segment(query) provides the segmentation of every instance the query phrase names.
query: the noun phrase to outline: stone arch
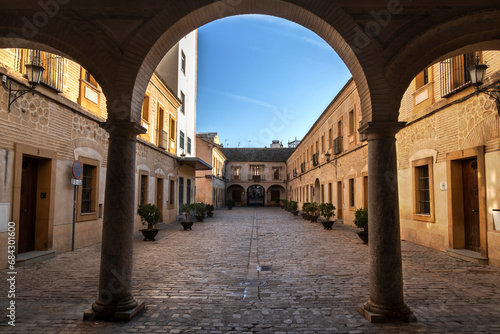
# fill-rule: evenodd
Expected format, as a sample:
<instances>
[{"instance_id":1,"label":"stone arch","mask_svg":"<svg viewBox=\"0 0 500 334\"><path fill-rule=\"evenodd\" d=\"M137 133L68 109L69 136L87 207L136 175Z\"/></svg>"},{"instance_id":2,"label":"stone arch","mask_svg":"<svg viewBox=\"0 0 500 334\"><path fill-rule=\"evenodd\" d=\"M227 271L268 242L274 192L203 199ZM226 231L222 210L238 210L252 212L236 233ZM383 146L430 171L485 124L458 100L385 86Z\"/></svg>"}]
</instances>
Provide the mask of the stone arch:
<instances>
[{"instance_id":1,"label":"stone arch","mask_svg":"<svg viewBox=\"0 0 500 334\"><path fill-rule=\"evenodd\" d=\"M233 185L228 186L226 190L226 198L234 200L237 205L239 201L241 206L245 205L246 201L245 200L245 188L241 185L237 184L233 184Z\"/></svg>"},{"instance_id":2,"label":"stone arch","mask_svg":"<svg viewBox=\"0 0 500 334\"><path fill-rule=\"evenodd\" d=\"M269 186L268 186L266 190L267 203L265 204L270 205L274 205L276 204L275 200L277 199L282 200L286 198L286 188L282 185L278 184L274 184Z\"/></svg>"},{"instance_id":3,"label":"stone arch","mask_svg":"<svg viewBox=\"0 0 500 334\"><path fill-rule=\"evenodd\" d=\"M140 109L148 80L163 57L179 40L192 31L210 22L227 17L248 14L258 14L274 16L294 22L316 33L328 43L338 54L352 74L358 90L364 119L371 119L372 99L373 95L377 100L383 94L385 89L378 79L383 77L383 64L372 65L379 61L373 58L372 54L379 52L376 42L360 49L351 48L350 44L355 45L354 41L357 24L343 9L333 3L329 4L328 12L316 13L303 7L281 0L263 0L261 1L235 1L230 5L223 2L215 2L206 6L194 8L178 21L174 23L171 18L171 11L166 10L161 13L130 42L137 49L149 49L135 77L132 100L132 109L138 113L131 118L139 121ZM367 72L370 72L373 83L369 84ZM371 66L362 66L360 59L364 62L371 63ZM119 72L129 76L125 68ZM125 82L131 77L124 77L119 80ZM164 33L158 36L157 31L163 29ZM136 54L130 54L130 58L137 58ZM385 99L381 98L380 103L385 105ZM152 45L150 39L157 38ZM347 42L346 37L350 39L351 43ZM143 36L153 36L147 39ZM128 64L129 60L122 63Z\"/></svg>"},{"instance_id":4,"label":"stone arch","mask_svg":"<svg viewBox=\"0 0 500 334\"><path fill-rule=\"evenodd\" d=\"M266 202L266 192L265 188L261 185L257 184L253 184L248 187L246 191L246 195L247 205L252 206L264 206Z\"/></svg>"},{"instance_id":5,"label":"stone arch","mask_svg":"<svg viewBox=\"0 0 500 334\"><path fill-rule=\"evenodd\" d=\"M500 50L500 28L498 25L500 18L500 10L479 11L443 22L434 26L406 44L404 48L396 55L387 67L387 73L388 83L392 82L395 95L401 99L406 89L414 78L425 68L433 64L448 58L468 52L484 50ZM420 51L425 49L425 53Z\"/></svg>"}]
</instances>

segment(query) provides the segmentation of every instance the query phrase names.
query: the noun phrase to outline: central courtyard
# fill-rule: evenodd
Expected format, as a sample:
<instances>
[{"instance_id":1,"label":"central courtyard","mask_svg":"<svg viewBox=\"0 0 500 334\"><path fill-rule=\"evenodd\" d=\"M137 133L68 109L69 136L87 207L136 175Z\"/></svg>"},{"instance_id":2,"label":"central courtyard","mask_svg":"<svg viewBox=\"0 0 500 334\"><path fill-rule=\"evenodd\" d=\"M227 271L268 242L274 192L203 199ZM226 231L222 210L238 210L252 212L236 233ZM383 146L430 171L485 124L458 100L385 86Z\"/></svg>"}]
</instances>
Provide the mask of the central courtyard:
<instances>
[{"instance_id":1,"label":"central courtyard","mask_svg":"<svg viewBox=\"0 0 500 334\"><path fill-rule=\"evenodd\" d=\"M369 259L368 248L356 235L357 229L336 222L332 230L324 230L320 223L311 223L277 208L258 208L236 207L231 210L216 210L213 218L205 218L205 223L194 223L192 231L184 231L180 223L160 225L161 229L155 242L145 242L139 234L135 234L133 295L140 301L146 301L146 309L130 322L83 321L83 314L96 298L99 274L100 244L61 254L50 260L17 269L16 304L16 327L7 327L5 315L1 325L2 331L41 333L307 333L407 333L420 332L445 333L450 332L487 333L500 332L500 269L458 260L438 251L403 241L402 246L405 299L417 318L417 323L370 324L355 308L366 301L369 294L368 278ZM1 304L5 314L7 299L2 294Z\"/></svg>"}]
</instances>

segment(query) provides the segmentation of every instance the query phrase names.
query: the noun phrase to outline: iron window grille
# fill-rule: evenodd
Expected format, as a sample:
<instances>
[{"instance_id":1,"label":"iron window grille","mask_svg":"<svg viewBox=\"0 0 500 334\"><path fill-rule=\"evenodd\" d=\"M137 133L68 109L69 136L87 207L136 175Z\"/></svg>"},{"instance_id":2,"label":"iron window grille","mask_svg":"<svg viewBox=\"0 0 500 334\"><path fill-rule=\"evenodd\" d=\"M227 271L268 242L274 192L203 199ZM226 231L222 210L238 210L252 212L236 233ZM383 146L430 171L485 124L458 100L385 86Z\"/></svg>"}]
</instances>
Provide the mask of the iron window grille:
<instances>
[{"instance_id":1,"label":"iron window grille","mask_svg":"<svg viewBox=\"0 0 500 334\"><path fill-rule=\"evenodd\" d=\"M88 213L92 212L92 191L93 175L93 171L94 167L90 165L83 165L82 181L82 185L81 208L81 213Z\"/></svg>"},{"instance_id":2,"label":"iron window grille","mask_svg":"<svg viewBox=\"0 0 500 334\"><path fill-rule=\"evenodd\" d=\"M418 210L417 214L430 215L430 200L429 177L429 168L427 164L422 166L416 167L417 176L418 180L418 204L417 202Z\"/></svg>"},{"instance_id":3,"label":"iron window grille","mask_svg":"<svg viewBox=\"0 0 500 334\"><path fill-rule=\"evenodd\" d=\"M342 146L343 142L342 137L336 137L338 138L334 139L334 154L336 155L341 153L342 151Z\"/></svg>"},{"instance_id":4,"label":"iron window grille","mask_svg":"<svg viewBox=\"0 0 500 334\"><path fill-rule=\"evenodd\" d=\"M64 58L50 53L37 50L17 49L15 57L15 65L16 69L19 73L26 74L24 64L28 63L42 66L44 69L40 82L60 93L63 93L64 81Z\"/></svg>"},{"instance_id":5,"label":"iron window grille","mask_svg":"<svg viewBox=\"0 0 500 334\"><path fill-rule=\"evenodd\" d=\"M478 52L473 52L446 59L440 63L441 87L441 97L447 97L460 90L469 86L471 82L470 75L467 68L474 65Z\"/></svg>"}]
</instances>

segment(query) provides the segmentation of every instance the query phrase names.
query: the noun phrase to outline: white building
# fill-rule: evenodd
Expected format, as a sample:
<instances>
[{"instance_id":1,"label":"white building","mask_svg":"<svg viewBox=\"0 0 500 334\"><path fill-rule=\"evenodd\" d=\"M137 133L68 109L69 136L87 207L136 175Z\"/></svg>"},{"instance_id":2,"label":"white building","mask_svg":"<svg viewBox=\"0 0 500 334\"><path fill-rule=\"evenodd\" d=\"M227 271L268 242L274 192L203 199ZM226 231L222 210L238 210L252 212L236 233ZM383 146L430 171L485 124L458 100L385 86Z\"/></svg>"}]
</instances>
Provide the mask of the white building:
<instances>
[{"instance_id":1,"label":"white building","mask_svg":"<svg viewBox=\"0 0 500 334\"><path fill-rule=\"evenodd\" d=\"M177 143L177 149L178 155L184 154L188 157L196 157L196 126L197 94L197 55L198 31L195 30L183 38L167 53L162 61L158 66L157 71L172 89L176 92L178 97L183 103L179 109L177 121L177 134L178 138Z\"/></svg>"}]
</instances>

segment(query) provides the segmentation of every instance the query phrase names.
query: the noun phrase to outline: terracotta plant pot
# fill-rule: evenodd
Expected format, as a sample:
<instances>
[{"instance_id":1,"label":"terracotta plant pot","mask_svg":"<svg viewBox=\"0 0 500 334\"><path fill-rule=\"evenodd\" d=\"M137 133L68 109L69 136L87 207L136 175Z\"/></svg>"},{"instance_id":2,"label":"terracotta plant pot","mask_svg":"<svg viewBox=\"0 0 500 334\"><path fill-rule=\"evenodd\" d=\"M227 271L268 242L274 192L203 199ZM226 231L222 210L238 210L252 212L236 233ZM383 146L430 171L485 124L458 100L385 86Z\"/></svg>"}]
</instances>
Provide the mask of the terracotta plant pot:
<instances>
[{"instance_id":1,"label":"terracotta plant pot","mask_svg":"<svg viewBox=\"0 0 500 334\"><path fill-rule=\"evenodd\" d=\"M144 237L144 241L155 241L155 238L158 233L159 230L157 229L143 229L139 231L141 231Z\"/></svg>"}]
</instances>

